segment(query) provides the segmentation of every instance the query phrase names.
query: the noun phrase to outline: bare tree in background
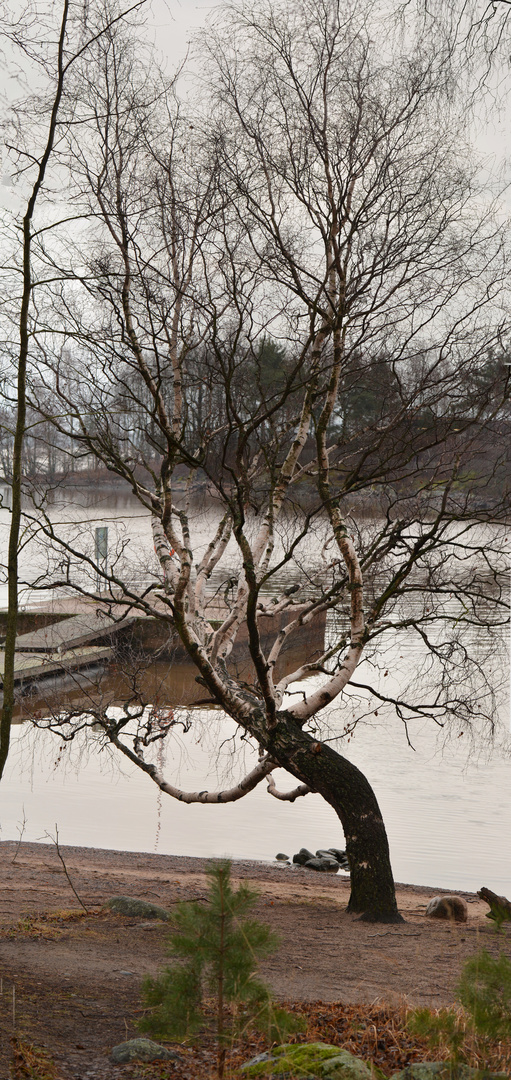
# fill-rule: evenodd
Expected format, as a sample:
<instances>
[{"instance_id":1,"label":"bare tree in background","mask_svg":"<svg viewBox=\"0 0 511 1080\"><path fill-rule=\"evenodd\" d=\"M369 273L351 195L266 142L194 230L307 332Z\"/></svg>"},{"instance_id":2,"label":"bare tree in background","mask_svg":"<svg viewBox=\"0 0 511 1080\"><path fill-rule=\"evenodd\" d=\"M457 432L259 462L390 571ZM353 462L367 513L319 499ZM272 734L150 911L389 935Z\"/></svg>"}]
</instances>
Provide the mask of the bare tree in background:
<instances>
[{"instance_id":1,"label":"bare tree in background","mask_svg":"<svg viewBox=\"0 0 511 1080\"><path fill-rule=\"evenodd\" d=\"M511 6L508 0L455 0L447 5L440 0L404 0L398 10L407 33L413 27L415 33L431 42L435 41L435 46L444 58L446 74L451 83L464 91L467 105L481 101L481 92L490 91L489 111L500 110L505 101L507 76L509 69L509 49L511 18Z\"/></svg>"},{"instance_id":2,"label":"bare tree in background","mask_svg":"<svg viewBox=\"0 0 511 1080\"><path fill-rule=\"evenodd\" d=\"M76 98L89 132L71 147L75 199L95 221L74 264L74 286L52 290L44 301L48 329L34 345L42 413L79 453L93 453L108 471L124 479L152 519L156 564L141 588L120 557L103 573L102 599L115 617L134 609L166 622L193 662L207 701L219 706L259 748L259 764L229 791L184 793L168 780L151 750L165 742L171 759L174 727L135 693L120 711L63 708L44 724L70 740L89 723L168 794L185 802L225 802L240 798L267 777L270 794L290 800L315 790L336 810L344 829L352 887L349 909L368 919L396 921L398 916L386 832L375 795L363 774L331 745L349 727L357 694L369 713L386 704L397 710L407 735L416 718L467 730L478 718L492 728L499 677L495 668L496 646L506 616L502 526L508 514L506 447L510 416L501 293L506 268L502 237L471 164L461 106L446 94L442 62L424 47L413 49L389 32L388 10L303 0L291 10L280 4L226 9L209 32L205 48L208 79L202 100L179 102L175 87L141 73L129 44L116 33L101 38L94 59L77 74ZM58 550L52 583L91 595L85 576L97 569L79 534L58 537L49 519L36 522ZM295 633L327 614L326 646L292 671L279 675L279 659ZM423 669L419 687L409 688L399 664L399 641L411 636L420 643ZM198 492L205 494L216 520L206 542L197 527ZM251 670L241 677L233 661L240 633L247 633ZM270 774L281 765L300 782L290 793L278 792ZM339 703L341 733L332 720L331 703ZM386 690L389 663L398 689Z\"/></svg>"},{"instance_id":3,"label":"bare tree in background","mask_svg":"<svg viewBox=\"0 0 511 1080\"><path fill-rule=\"evenodd\" d=\"M55 19L36 4L30 5L21 14L11 12L5 3L0 11L0 33L9 49L14 48L29 68L28 82L41 80L45 88L25 102L16 102L9 111L8 127L12 128L7 146L11 166L27 191L20 200L23 207L11 228L20 230L14 246L16 253L2 267L6 281L15 276L15 291L4 304L7 321L19 324L16 344L9 335L6 352L13 364L12 458L10 464L11 510L7 562L8 607L4 651L2 710L0 724L0 778L8 755L15 694L15 653L18 606L18 559L21 529L21 505L23 478L27 471L24 456L27 410L27 368L31 335L35 332L33 301L39 271L48 264L44 255L50 231L59 229L61 213L54 187L55 179L48 176L50 163L59 157L62 138L62 107L67 83L74 65L87 54L93 44L111 27L143 5L144 0L139 0L123 13L105 4L90 10L64 0ZM35 225L36 207L41 210L41 225ZM38 248L39 260L34 259L34 247Z\"/></svg>"}]
</instances>

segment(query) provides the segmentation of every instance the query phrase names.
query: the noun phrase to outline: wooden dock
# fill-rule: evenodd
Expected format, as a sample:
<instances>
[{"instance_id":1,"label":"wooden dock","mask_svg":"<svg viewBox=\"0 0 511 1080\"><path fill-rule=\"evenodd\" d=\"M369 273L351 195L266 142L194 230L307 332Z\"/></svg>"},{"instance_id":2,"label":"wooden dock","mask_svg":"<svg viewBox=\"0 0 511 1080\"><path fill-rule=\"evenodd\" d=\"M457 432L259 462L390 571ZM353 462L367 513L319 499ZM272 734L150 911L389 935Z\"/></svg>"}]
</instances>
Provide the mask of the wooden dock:
<instances>
[{"instance_id":1,"label":"wooden dock","mask_svg":"<svg viewBox=\"0 0 511 1080\"><path fill-rule=\"evenodd\" d=\"M109 707L136 700L170 706L195 703L204 699L204 689L196 683L196 671L168 620L150 617L138 612L127 615L121 605L110 614L104 602L80 601L74 605L67 600L46 610L40 605L20 614L15 663L15 677L18 719L32 715L46 715L68 705L85 708L95 700ZM307 658L324 650L325 613L307 626L299 628L280 657L277 674L294 670ZM252 668L249 655L247 627L241 626L229 662L241 678L250 680ZM263 618L263 643L271 641L290 616L284 613L275 618ZM212 624L225 618L228 610L214 597L209 613ZM3 681L2 620L5 627L5 613L0 612L0 700Z\"/></svg>"}]
</instances>

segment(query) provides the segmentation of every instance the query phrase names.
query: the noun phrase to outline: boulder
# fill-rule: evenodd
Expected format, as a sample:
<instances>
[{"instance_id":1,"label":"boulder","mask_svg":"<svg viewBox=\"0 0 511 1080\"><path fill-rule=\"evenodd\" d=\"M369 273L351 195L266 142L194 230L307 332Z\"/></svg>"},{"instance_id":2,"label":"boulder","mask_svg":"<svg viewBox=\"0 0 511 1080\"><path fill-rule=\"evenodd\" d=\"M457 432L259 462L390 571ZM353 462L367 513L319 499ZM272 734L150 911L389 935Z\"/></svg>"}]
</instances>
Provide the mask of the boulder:
<instances>
[{"instance_id":1,"label":"boulder","mask_svg":"<svg viewBox=\"0 0 511 1080\"><path fill-rule=\"evenodd\" d=\"M181 1060L183 1056L175 1051L170 1050L149 1039L143 1038L136 1038L117 1045L112 1050L110 1056L111 1060L117 1064L121 1064L128 1063L132 1061L142 1061L149 1062L157 1060Z\"/></svg>"},{"instance_id":2,"label":"boulder","mask_svg":"<svg viewBox=\"0 0 511 1080\"><path fill-rule=\"evenodd\" d=\"M327 849L327 853L337 859L340 864L343 868L349 869L349 862L347 857L346 852L336 848Z\"/></svg>"},{"instance_id":3,"label":"boulder","mask_svg":"<svg viewBox=\"0 0 511 1080\"><path fill-rule=\"evenodd\" d=\"M242 1072L247 1072L251 1069L250 1075L255 1075L254 1067L263 1063L266 1064L276 1060L270 1053L266 1051L255 1056L243 1065L240 1070Z\"/></svg>"},{"instance_id":4,"label":"boulder","mask_svg":"<svg viewBox=\"0 0 511 1080\"><path fill-rule=\"evenodd\" d=\"M294 855L292 860L294 864L303 865L309 860L314 858L314 854L307 849L301 848L299 852Z\"/></svg>"},{"instance_id":5,"label":"boulder","mask_svg":"<svg viewBox=\"0 0 511 1080\"><path fill-rule=\"evenodd\" d=\"M438 1062L421 1062L408 1066L403 1070L392 1075L391 1080L452 1080L454 1074L457 1080L509 1080L508 1074L502 1073L491 1073L487 1071L482 1071L462 1064L458 1065L455 1074L449 1063L445 1061Z\"/></svg>"},{"instance_id":6,"label":"boulder","mask_svg":"<svg viewBox=\"0 0 511 1080\"><path fill-rule=\"evenodd\" d=\"M155 904L134 898L121 896L111 898L106 902L106 906L113 912L118 914L146 919L159 919L164 921L168 921L170 917L170 913L165 909Z\"/></svg>"},{"instance_id":7,"label":"boulder","mask_svg":"<svg viewBox=\"0 0 511 1080\"><path fill-rule=\"evenodd\" d=\"M336 859L330 857L314 857L310 859L304 864L306 868L321 872L331 872L336 873L340 868L339 864Z\"/></svg>"},{"instance_id":8,"label":"boulder","mask_svg":"<svg viewBox=\"0 0 511 1080\"><path fill-rule=\"evenodd\" d=\"M321 1080L370 1080L385 1080L383 1072L376 1067L367 1063L346 1050L340 1050L337 1056L333 1057L321 1065L316 1071Z\"/></svg>"},{"instance_id":9,"label":"boulder","mask_svg":"<svg viewBox=\"0 0 511 1080\"><path fill-rule=\"evenodd\" d=\"M339 862L346 860L346 852L347 851L332 847L328 849L325 849L327 853L338 859Z\"/></svg>"},{"instance_id":10,"label":"boulder","mask_svg":"<svg viewBox=\"0 0 511 1080\"><path fill-rule=\"evenodd\" d=\"M272 1077L318 1077L322 1080L377 1080L384 1077L378 1069L369 1067L366 1063L349 1052L328 1044L318 1043L307 1043L296 1045L285 1044L273 1049L270 1054L261 1054L247 1062L240 1071L246 1076L255 1077L268 1071L270 1065Z\"/></svg>"},{"instance_id":11,"label":"boulder","mask_svg":"<svg viewBox=\"0 0 511 1080\"><path fill-rule=\"evenodd\" d=\"M275 858L277 861L284 862L289 862L290 860L289 856L284 853L280 852L276 854Z\"/></svg>"},{"instance_id":12,"label":"boulder","mask_svg":"<svg viewBox=\"0 0 511 1080\"><path fill-rule=\"evenodd\" d=\"M457 922L466 922L468 917L468 907L465 901L461 897L452 895L446 895L444 896L436 896L431 899L427 905L425 914L429 917Z\"/></svg>"}]
</instances>

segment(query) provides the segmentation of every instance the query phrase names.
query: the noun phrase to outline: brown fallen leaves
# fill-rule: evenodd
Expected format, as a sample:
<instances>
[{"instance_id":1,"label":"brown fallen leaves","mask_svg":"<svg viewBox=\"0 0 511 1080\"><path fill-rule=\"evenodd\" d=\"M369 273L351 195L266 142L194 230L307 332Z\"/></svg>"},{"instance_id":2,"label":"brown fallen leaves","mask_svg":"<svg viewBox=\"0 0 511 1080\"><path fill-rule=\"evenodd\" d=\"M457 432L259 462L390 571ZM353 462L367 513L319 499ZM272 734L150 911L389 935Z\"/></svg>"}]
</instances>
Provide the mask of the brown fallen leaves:
<instances>
[{"instance_id":1,"label":"brown fallen leaves","mask_svg":"<svg viewBox=\"0 0 511 1080\"><path fill-rule=\"evenodd\" d=\"M304 1033L290 1039L295 1042L320 1041L339 1046L376 1065L388 1076L415 1062L438 1059L444 1055L437 1049L432 1051L425 1040L411 1034L406 1027L407 1007L394 1007L376 1003L370 1006L319 1002L308 1003L283 1003L286 1008L304 1017L307 1026ZM178 1046L185 1059L177 1063L155 1064L134 1068L133 1077L142 1080L213 1080L216 1075L216 1053L212 1039L204 1038L197 1048L184 1050ZM235 1076L242 1063L269 1048L265 1037L251 1033L245 1040L239 1039L229 1052L227 1060L227 1077ZM486 1068L511 1073L511 1045L505 1046L500 1043L492 1046L489 1057L485 1052L484 1064ZM480 1067L483 1063L478 1045L468 1035L467 1044L470 1063Z\"/></svg>"},{"instance_id":2,"label":"brown fallen leaves","mask_svg":"<svg viewBox=\"0 0 511 1080\"><path fill-rule=\"evenodd\" d=\"M37 1047L23 1039L14 1036L11 1040L13 1054L11 1066L11 1077L15 1080L58 1080L55 1064L44 1048Z\"/></svg>"},{"instance_id":3,"label":"brown fallen leaves","mask_svg":"<svg viewBox=\"0 0 511 1080\"><path fill-rule=\"evenodd\" d=\"M415 1061L425 1060L429 1055L425 1041L408 1033L405 1028L406 1019L405 1010L379 1005L368 1006L318 1002L308 1003L283 1002L285 1008L305 1018L307 1027L303 1033L288 1040L295 1042L322 1041L345 1048L362 1058L371 1061L389 1075ZM184 1060L180 1063L139 1066L132 1076L145 1080L211 1080L216 1076L215 1067L216 1057L213 1040L205 1037L197 1048L184 1051ZM239 1039L229 1052L227 1060L227 1076L235 1075L240 1066L252 1057L269 1048L265 1037L252 1032L244 1040Z\"/></svg>"},{"instance_id":4,"label":"brown fallen leaves","mask_svg":"<svg viewBox=\"0 0 511 1080\"><path fill-rule=\"evenodd\" d=\"M283 1003L286 1008L305 1018L306 1031L290 1040L295 1042L321 1041L341 1047L377 1066L388 1076L413 1063L443 1056L438 1050L432 1051L425 1040L411 1034L406 1027L407 1009L375 1003L371 1006L319 1002L308 1003ZM215 1080L217 1055L213 1036L205 1033L196 1047L175 1046L182 1058L176 1062L134 1063L122 1069L123 1080ZM12 1079L60 1080L51 1059L44 1051L19 1039L12 1038L13 1057L11 1072ZM471 1065L511 1073L511 1045L495 1044L482 1055L481 1048L468 1031L466 1047ZM242 1063L270 1048L264 1036L251 1032L245 1038L241 1038L228 1050L226 1077L235 1078Z\"/></svg>"}]
</instances>

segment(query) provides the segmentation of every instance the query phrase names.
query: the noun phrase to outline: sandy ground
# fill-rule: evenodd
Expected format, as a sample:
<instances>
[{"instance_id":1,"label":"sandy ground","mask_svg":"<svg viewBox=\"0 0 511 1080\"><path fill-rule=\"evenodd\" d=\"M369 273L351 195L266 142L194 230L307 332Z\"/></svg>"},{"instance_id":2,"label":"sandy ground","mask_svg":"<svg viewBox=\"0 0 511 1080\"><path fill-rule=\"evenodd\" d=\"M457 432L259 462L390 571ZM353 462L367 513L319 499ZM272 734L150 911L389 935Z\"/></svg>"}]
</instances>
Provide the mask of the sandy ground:
<instances>
[{"instance_id":1,"label":"sandy ground","mask_svg":"<svg viewBox=\"0 0 511 1080\"><path fill-rule=\"evenodd\" d=\"M0 843L1 889L0 900L0 1003L1 1019L0 1080L8 1077L9 1043L14 1023L32 1037L44 1014L47 1043L61 1063L63 1077L79 1078L120 1076L123 1069L110 1069L104 1064L108 1046L134 1035L133 1021L139 1004L139 984L145 973L155 974L162 961L165 924L107 914L100 908L110 896L127 895L165 905L206 895L205 860L169 856L65 847L61 849L72 884L91 914L74 920L37 921L37 914L80 908L53 845ZM260 893L256 914L275 929L281 938L280 950L265 962L261 970L277 996L287 1000L406 1003L436 1006L453 1001L456 982L463 962L483 945L496 955L502 948L511 956L511 925L498 936L485 915L488 906L472 894L458 893L468 901L468 924L448 924L425 917L428 898L447 890L397 885L398 906L406 921L398 925L366 924L345 912L350 887L347 875L319 875L298 867L269 866L247 861L233 864L233 878L250 882Z\"/></svg>"}]
</instances>

